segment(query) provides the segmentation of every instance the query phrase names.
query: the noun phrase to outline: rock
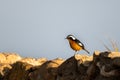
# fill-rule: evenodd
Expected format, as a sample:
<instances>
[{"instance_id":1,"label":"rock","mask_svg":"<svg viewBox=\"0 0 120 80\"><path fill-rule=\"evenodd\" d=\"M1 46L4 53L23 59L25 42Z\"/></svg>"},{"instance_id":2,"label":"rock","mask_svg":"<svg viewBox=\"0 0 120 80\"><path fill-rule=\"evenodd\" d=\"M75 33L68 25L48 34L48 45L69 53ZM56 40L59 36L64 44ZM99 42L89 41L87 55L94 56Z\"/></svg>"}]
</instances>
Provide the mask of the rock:
<instances>
[{"instance_id":1,"label":"rock","mask_svg":"<svg viewBox=\"0 0 120 80\"><path fill-rule=\"evenodd\" d=\"M2 53L0 53L0 63L5 63L6 59L6 56Z\"/></svg>"},{"instance_id":2,"label":"rock","mask_svg":"<svg viewBox=\"0 0 120 80\"><path fill-rule=\"evenodd\" d=\"M11 64L15 63L17 61L21 60L21 58L18 54L14 53L8 53L2 52L4 53L0 53L0 79L2 79L9 71L12 67Z\"/></svg>"},{"instance_id":3,"label":"rock","mask_svg":"<svg viewBox=\"0 0 120 80\"><path fill-rule=\"evenodd\" d=\"M112 52L104 51L106 52L95 51L93 55L94 56L89 56L85 55L77 54L71 57L64 61L63 59L59 58L52 60L48 60L45 58L36 59L32 58L22 58L18 55L16 54L0 53L0 80L120 80L120 52Z\"/></svg>"},{"instance_id":4,"label":"rock","mask_svg":"<svg viewBox=\"0 0 120 80\"><path fill-rule=\"evenodd\" d=\"M77 54L76 55L68 59L64 62L58 67L58 72L57 79L60 80L84 80L85 79L85 75L88 73L86 73L87 69L91 63L91 62L93 58L85 55L81 55Z\"/></svg>"},{"instance_id":5,"label":"rock","mask_svg":"<svg viewBox=\"0 0 120 80\"><path fill-rule=\"evenodd\" d=\"M85 66L89 66L91 61L93 60L93 56L90 56L77 54L75 55L74 56L77 61L78 67L81 63L82 64Z\"/></svg>"},{"instance_id":6,"label":"rock","mask_svg":"<svg viewBox=\"0 0 120 80\"><path fill-rule=\"evenodd\" d=\"M112 58L111 59L119 57L120 59L120 52L110 52L112 53L108 54L108 57Z\"/></svg>"},{"instance_id":7,"label":"rock","mask_svg":"<svg viewBox=\"0 0 120 80\"><path fill-rule=\"evenodd\" d=\"M64 62L58 67L58 71L57 80L120 80L119 75L120 77L120 53L118 52L103 52L95 51L94 55L93 53L93 58L92 56L80 55L78 54L68 59Z\"/></svg>"},{"instance_id":8,"label":"rock","mask_svg":"<svg viewBox=\"0 0 120 80\"><path fill-rule=\"evenodd\" d=\"M11 65L7 64L0 64L0 80L7 74L12 67Z\"/></svg>"},{"instance_id":9,"label":"rock","mask_svg":"<svg viewBox=\"0 0 120 80\"><path fill-rule=\"evenodd\" d=\"M75 80L78 75L77 70L78 72L78 68L77 65L78 67L77 61L74 56L68 59L59 66L57 71L58 75L57 76L57 80Z\"/></svg>"},{"instance_id":10,"label":"rock","mask_svg":"<svg viewBox=\"0 0 120 80\"><path fill-rule=\"evenodd\" d=\"M120 67L119 63L120 59L120 53L118 52L102 52L96 57L94 58L96 58L95 61L96 59L95 64L99 69L99 74L97 75L96 76L95 80L120 80L119 75L120 77ZM97 70L96 68L95 70ZM95 56L95 53L94 54Z\"/></svg>"},{"instance_id":11,"label":"rock","mask_svg":"<svg viewBox=\"0 0 120 80\"><path fill-rule=\"evenodd\" d=\"M21 62L17 62L12 65L12 69L7 73L3 80L29 80L28 74L29 74L31 67L34 67L32 65L25 63Z\"/></svg>"},{"instance_id":12,"label":"rock","mask_svg":"<svg viewBox=\"0 0 120 80\"><path fill-rule=\"evenodd\" d=\"M47 61L49 61L45 58L40 58L36 60L41 64L39 65L41 65Z\"/></svg>"},{"instance_id":13,"label":"rock","mask_svg":"<svg viewBox=\"0 0 120 80\"><path fill-rule=\"evenodd\" d=\"M22 59L18 54L14 53L8 53L2 52L4 53L0 53L0 63L8 64L12 64L16 62L17 61L21 60Z\"/></svg>"},{"instance_id":14,"label":"rock","mask_svg":"<svg viewBox=\"0 0 120 80\"><path fill-rule=\"evenodd\" d=\"M23 59L19 61L24 62L25 62L34 66L42 65L43 63L47 61L47 59L45 58L38 59L30 58L23 58Z\"/></svg>"},{"instance_id":15,"label":"rock","mask_svg":"<svg viewBox=\"0 0 120 80\"><path fill-rule=\"evenodd\" d=\"M36 70L34 67L35 70L29 74L30 80L56 80L57 72L57 68L64 60L60 58L56 58L58 59L51 60L44 63L40 66L36 67Z\"/></svg>"}]
</instances>

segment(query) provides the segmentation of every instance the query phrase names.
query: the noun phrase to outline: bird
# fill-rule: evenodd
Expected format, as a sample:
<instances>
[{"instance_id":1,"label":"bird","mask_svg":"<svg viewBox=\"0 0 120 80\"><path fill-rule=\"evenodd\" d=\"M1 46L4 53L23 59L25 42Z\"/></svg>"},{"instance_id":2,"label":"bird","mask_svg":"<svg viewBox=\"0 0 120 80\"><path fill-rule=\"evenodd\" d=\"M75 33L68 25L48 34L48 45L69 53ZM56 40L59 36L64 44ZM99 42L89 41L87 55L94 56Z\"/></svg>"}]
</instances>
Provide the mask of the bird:
<instances>
[{"instance_id":1,"label":"bird","mask_svg":"<svg viewBox=\"0 0 120 80\"><path fill-rule=\"evenodd\" d=\"M81 50L83 50L87 52L88 54L91 53L87 50L86 49L84 46L84 44L79 40L77 38L70 34L70 36L69 34L66 38L69 42L70 46L75 52L76 53Z\"/></svg>"}]
</instances>

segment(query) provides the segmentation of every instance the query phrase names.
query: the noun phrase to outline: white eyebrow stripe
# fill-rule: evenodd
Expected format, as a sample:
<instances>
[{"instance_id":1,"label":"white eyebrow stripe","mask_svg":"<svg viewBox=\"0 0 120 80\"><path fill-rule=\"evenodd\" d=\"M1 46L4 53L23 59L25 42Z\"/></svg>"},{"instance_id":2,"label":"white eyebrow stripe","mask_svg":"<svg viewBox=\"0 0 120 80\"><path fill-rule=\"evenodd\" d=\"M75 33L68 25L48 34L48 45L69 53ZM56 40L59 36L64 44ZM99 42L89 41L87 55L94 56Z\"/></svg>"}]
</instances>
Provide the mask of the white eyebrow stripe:
<instances>
[{"instance_id":1,"label":"white eyebrow stripe","mask_svg":"<svg viewBox=\"0 0 120 80\"><path fill-rule=\"evenodd\" d=\"M71 37L74 41L76 38L72 36L68 36Z\"/></svg>"}]
</instances>

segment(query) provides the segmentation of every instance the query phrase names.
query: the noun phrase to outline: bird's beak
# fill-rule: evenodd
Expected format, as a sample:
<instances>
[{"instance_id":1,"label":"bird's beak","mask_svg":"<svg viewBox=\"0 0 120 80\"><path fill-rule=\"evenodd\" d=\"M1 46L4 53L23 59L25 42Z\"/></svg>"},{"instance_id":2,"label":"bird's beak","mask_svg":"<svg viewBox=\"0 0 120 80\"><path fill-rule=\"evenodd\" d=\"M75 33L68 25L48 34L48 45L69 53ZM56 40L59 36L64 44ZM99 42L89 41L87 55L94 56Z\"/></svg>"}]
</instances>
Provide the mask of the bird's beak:
<instances>
[{"instance_id":1,"label":"bird's beak","mask_svg":"<svg viewBox=\"0 0 120 80\"><path fill-rule=\"evenodd\" d=\"M66 37L65 39L67 39Z\"/></svg>"}]
</instances>

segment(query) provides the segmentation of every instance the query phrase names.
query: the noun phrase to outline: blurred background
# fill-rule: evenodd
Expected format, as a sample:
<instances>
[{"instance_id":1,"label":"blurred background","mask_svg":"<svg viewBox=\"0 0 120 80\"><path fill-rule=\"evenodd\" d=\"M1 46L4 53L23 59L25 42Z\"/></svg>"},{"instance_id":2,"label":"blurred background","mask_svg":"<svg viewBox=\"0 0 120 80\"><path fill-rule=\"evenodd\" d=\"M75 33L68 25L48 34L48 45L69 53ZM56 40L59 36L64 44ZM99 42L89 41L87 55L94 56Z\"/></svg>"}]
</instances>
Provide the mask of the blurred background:
<instances>
[{"instance_id":1,"label":"blurred background","mask_svg":"<svg viewBox=\"0 0 120 80\"><path fill-rule=\"evenodd\" d=\"M119 48L120 32L119 33L120 28L120 0L0 0L0 52L15 52L24 57L32 57L36 58L45 57L49 59L53 59L59 57L64 58L68 58L74 55L75 52L71 49L70 48L67 40L65 39L68 34L72 34L78 38L85 46L91 53L90 55L92 55L95 50L105 51L106 50L102 42L104 42L108 47L112 48L112 46L110 40L114 40L117 44ZM78 52L81 54L87 54L86 52L82 51Z\"/></svg>"}]
</instances>

